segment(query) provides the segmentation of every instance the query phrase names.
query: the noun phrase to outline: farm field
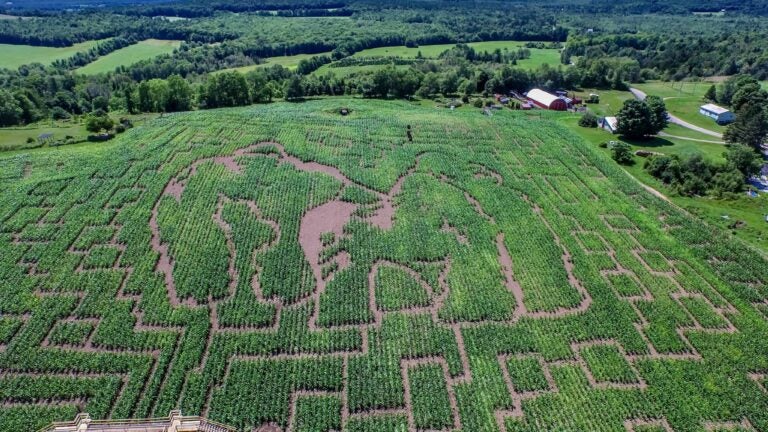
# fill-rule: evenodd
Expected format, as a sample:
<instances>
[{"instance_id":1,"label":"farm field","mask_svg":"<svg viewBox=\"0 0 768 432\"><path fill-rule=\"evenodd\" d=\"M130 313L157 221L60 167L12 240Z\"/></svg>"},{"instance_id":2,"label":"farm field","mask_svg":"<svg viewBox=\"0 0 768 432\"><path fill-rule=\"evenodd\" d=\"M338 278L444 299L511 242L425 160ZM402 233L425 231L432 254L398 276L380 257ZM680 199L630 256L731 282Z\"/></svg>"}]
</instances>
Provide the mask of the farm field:
<instances>
[{"instance_id":1,"label":"farm field","mask_svg":"<svg viewBox=\"0 0 768 432\"><path fill-rule=\"evenodd\" d=\"M403 102L332 98L321 100L164 115L103 145L0 154L0 429L29 431L85 410L94 418L163 417L174 407L246 430L393 432L425 430L488 431L644 431L768 430L768 372L768 267L763 256L721 229L707 225L647 191L589 141L572 132L562 115L503 111L487 118L475 110L437 110ZM338 115L341 106L351 109L349 116ZM414 141L405 139L408 124Z\"/></svg>"},{"instance_id":2,"label":"farm field","mask_svg":"<svg viewBox=\"0 0 768 432\"><path fill-rule=\"evenodd\" d=\"M0 67L15 69L25 64L38 63L49 65L55 61L68 58L79 52L87 51L97 45L99 41L89 41L62 48L7 44L0 44L0 57L2 60Z\"/></svg>"},{"instance_id":3,"label":"farm field","mask_svg":"<svg viewBox=\"0 0 768 432\"><path fill-rule=\"evenodd\" d=\"M403 46L387 47L368 49L357 52L351 57L391 57L416 58L419 52L426 58L436 58L443 52L455 46L457 44L440 44L436 45L427 45L411 48ZM530 48L531 54L531 58L518 61L518 66L525 69L535 69L544 63L554 66L560 65L560 52L556 49L544 49ZM487 51L491 52L497 49L504 50L506 49L513 50L524 47L525 42L505 41L489 41L485 42L476 42L466 44L479 52Z\"/></svg>"},{"instance_id":4,"label":"farm field","mask_svg":"<svg viewBox=\"0 0 768 432\"><path fill-rule=\"evenodd\" d=\"M75 70L76 73L88 75L110 72L121 66L129 66L143 60L147 60L160 55L171 53L181 45L181 41L152 39L148 39L115 51L99 58L92 62Z\"/></svg>"}]
</instances>

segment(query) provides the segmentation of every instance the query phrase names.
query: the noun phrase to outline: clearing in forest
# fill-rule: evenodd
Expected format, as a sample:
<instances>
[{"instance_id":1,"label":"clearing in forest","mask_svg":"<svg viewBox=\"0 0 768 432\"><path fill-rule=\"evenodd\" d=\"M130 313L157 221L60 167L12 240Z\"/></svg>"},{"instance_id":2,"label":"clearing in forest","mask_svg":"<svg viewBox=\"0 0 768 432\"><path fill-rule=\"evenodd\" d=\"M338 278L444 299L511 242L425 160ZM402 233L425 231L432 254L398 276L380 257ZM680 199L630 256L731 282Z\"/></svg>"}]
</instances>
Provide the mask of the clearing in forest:
<instances>
[{"instance_id":1,"label":"clearing in forest","mask_svg":"<svg viewBox=\"0 0 768 432\"><path fill-rule=\"evenodd\" d=\"M0 157L0 430L31 430L86 410L94 418L165 416L173 407L247 430L366 431L716 430L735 426L767 431L768 271L764 258L723 232L710 228L645 190L606 157L545 115L532 117L506 110L488 118L473 110L441 111L400 102L329 99L317 101L167 115L89 150L31 152Z\"/></svg>"},{"instance_id":2,"label":"clearing in forest","mask_svg":"<svg viewBox=\"0 0 768 432\"><path fill-rule=\"evenodd\" d=\"M23 65L35 63L40 63L46 65L51 65L54 61L66 59L80 52L86 52L97 45L100 41L89 41L75 44L69 47L51 47L24 45L8 44L0 44L0 67L11 69L15 69Z\"/></svg>"},{"instance_id":3,"label":"clearing in forest","mask_svg":"<svg viewBox=\"0 0 768 432\"><path fill-rule=\"evenodd\" d=\"M165 54L169 54L181 46L181 41L173 40L148 39L120 49L103 56L88 64L75 70L76 73L88 75L110 72L121 66L130 66L143 60L147 60Z\"/></svg>"}]
</instances>

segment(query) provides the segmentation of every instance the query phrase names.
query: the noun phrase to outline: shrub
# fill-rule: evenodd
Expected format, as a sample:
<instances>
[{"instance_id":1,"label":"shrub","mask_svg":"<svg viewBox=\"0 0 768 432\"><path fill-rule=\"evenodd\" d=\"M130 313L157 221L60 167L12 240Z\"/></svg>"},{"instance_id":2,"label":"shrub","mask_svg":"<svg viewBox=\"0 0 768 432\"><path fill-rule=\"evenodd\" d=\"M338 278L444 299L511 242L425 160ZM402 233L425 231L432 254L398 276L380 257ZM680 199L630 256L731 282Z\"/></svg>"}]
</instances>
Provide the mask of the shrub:
<instances>
[{"instance_id":1,"label":"shrub","mask_svg":"<svg viewBox=\"0 0 768 432\"><path fill-rule=\"evenodd\" d=\"M596 116L591 112L587 111L579 120L579 126L589 128L596 128L598 125L598 121Z\"/></svg>"},{"instance_id":2,"label":"shrub","mask_svg":"<svg viewBox=\"0 0 768 432\"><path fill-rule=\"evenodd\" d=\"M623 165L627 165L632 164L633 160L631 149L630 145L626 143L620 141L615 144L611 149L612 157L616 162Z\"/></svg>"}]
</instances>

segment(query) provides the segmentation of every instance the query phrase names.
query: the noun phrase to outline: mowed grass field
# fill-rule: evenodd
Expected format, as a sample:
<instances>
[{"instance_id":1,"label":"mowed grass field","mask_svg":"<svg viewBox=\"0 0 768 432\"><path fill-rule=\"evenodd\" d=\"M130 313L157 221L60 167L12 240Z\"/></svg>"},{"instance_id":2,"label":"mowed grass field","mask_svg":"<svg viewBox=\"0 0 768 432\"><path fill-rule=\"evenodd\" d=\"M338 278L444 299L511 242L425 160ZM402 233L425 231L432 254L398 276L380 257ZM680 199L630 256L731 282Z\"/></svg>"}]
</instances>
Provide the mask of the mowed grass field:
<instances>
[{"instance_id":1,"label":"mowed grass field","mask_svg":"<svg viewBox=\"0 0 768 432\"><path fill-rule=\"evenodd\" d=\"M169 40L148 39L121 49L101 57L89 64L75 70L76 73L88 75L110 72L121 66L129 66L143 60L147 60L160 55L171 53L181 45L181 41Z\"/></svg>"},{"instance_id":2,"label":"mowed grass field","mask_svg":"<svg viewBox=\"0 0 768 432\"><path fill-rule=\"evenodd\" d=\"M668 111L683 120L692 124L715 132L722 133L725 131L725 127L719 125L713 120L699 113L700 106L707 103L703 98L708 89L715 83L706 81L698 82L672 82L650 81L650 82L639 84L632 84L632 86L641 90L650 95L655 95L664 98Z\"/></svg>"},{"instance_id":3,"label":"mowed grass field","mask_svg":"<svg viewBox=\"0 0 768 432\"><path fill-rule=\"evenodd\" d=\"M44 125L22 128L0 128L0 151L4 151L20 149L31 146L37 146L36 141L39 136L43 134L51 133L54 140L63 139L67 136L83 138L88 134L84 125L78 124L57 124L53 125ZM36 143L26 143L28 138L34 139Z\"/></svg>"},{"instance_id":4,"label":"mowed grass field","mask_svg":"<svg viewBox=\"0 0 768 432\"><path fill-rule=\"evenodd\" d=\"M0 67L15 69L25 64L38 63L49 65L55 61L68 58L79 52L87 51L97 45L99 41L89 41L85 42L72 45L74 46L61 48L55 47L45 47L25 45L0 44Z\"/></svg>"},{"instance_id":5,"label":"mowed grass field","mask_svg":"<svg viewBox=\"0 0 768 432\"><path fill-rule=\"evenodd\" d=\"M768 431L765 388L768 371L768 260L725 231L707 224L647 191L592 143L573 132L561 113L499 111L490 118L476 109L438 110L402 101L327 99L165 115L101 145L0 154L0 394L0 426L8 431L31 431L86 410L94 419L161 417L176 408L245 430L380 432L447 430L460 432L615 431L658 425L673 431L729 430L734 423Z\"/></svg>"}]
</instances>

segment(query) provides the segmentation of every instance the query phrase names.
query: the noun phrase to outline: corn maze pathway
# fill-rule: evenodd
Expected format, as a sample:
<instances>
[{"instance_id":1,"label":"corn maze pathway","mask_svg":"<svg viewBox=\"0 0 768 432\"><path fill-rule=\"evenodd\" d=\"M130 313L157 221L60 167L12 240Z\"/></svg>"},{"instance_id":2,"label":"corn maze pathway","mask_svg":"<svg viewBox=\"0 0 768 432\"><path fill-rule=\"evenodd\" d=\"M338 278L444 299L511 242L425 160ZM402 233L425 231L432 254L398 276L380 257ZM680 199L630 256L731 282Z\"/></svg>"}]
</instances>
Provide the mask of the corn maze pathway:
<instances>
[{"instance_id":1,"label":"corn maze pathway","mask_svg":"<svg viewBox=\"0 0 768 432\"><path fill-rule=\"evenodd\" d=\"M177 408L250 431L671 431L768 430L768 266L762 255L655 196L549 118L508 112L487 119L472 111L438 112L397 102L343 100L353 114L337 116L338 100L169 115L94 149L0 156L0 403L0 431L33 430L85 410L94 418L160 417ZM412 125L413 143L406 140L406 125Z\"/></svg>"}]
</instances>

